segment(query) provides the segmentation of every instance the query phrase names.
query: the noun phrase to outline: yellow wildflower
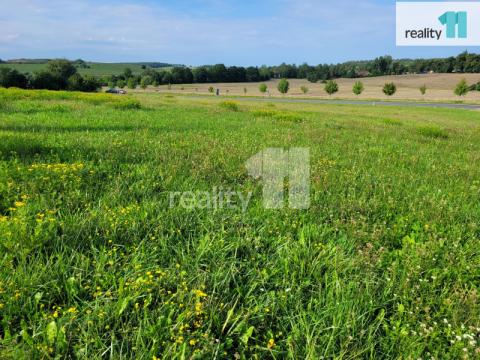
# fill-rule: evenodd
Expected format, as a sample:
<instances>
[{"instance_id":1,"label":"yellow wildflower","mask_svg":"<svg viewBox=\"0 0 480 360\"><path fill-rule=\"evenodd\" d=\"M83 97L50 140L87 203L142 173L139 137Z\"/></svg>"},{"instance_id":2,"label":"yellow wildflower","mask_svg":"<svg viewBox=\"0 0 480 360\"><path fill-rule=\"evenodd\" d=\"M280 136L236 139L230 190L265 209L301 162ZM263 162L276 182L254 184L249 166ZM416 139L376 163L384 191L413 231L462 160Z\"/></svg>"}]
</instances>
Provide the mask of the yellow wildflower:
<instances>
[{"instance_id":1,"label":"yellow wildflower","mask_svg":"<svg viewBox=\"0 0 480 360\"><path fill-rule=\"evenodd\" d=\"M208 295L201 290L194 290L195 295L198 297L207 297Z\"/></svg>"},{"instance_id":2,"label":"yellow wildflower","mask_svg":"<svg viewBox=\"0 0 480 360\"><path fill-rule=\"evenodd\" d=\"M274 348L276 344L274 339L272 338L268 341L267 348L270 349Z\"/></svg>"}]
</instances>

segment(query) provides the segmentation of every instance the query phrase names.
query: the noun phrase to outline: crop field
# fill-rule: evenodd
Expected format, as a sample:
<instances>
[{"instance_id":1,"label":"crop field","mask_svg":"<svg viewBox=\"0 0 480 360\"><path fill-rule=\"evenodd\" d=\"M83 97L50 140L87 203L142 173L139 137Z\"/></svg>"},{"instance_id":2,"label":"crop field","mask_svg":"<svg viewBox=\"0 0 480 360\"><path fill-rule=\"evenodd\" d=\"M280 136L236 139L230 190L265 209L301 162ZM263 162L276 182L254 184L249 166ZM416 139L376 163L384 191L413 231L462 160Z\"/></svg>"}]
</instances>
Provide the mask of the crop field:
<instances>
[{"instance_id":1,"label":"crop field","mask_svg":"<svg viewBox=\"0 0 480 360\"><path fill-rule=\"evenodd\" d=\"M478 112L464 110L340 105L238 103L211 98L190 99L176 94L138 93L128 96L0 89L0 359L282 359L471 359L480 358L480 124ZM250 177L244 163L264 148L302 147L310 150L311 207L307 210L265 209L262 202L262 180ZM172 201L172 192L212 192L223 188L252 195L248 207L186 207Z\"/></svg>"},{"instance_id":2,"label":"crop field","mask_svg":"<svg viewBox=\"0 0 480 360\"><path fill-rule=\"evenodd\" d=\"M316 83L311 83L304 79L289 79L290 87L287 97L297 97L333 99L337 98L346 99L364 99L431 101L462 101L474 103L480 103L480 91L471 91L464 97L456 96L453 91L458 82L465 78L470 85L480 82L480 74L419 74L417 75L405 75L383 76L355 79L336 79L340 90L335 94L330 96L324 91L325 85L320 82ZM278 79L265 82L268 87L269 94L261 94L259 90L260 83L237 83L203 84L167 85L163 85L158 88L151 88L145 91L154 91L164 93L191 93L208 94L209 86L220 89L222 95L243 96L270 96L274 97L283 96L277 89ZM398 92L393 96L384 95L382 89L385 83L395 82ZM362 81L365 87L365 91L361 95L357 96L352 93L352 87L356 81ZM421 95L419 88L424 85L427 87L426 95ZM305 95L301 89L302 86L308 87L308 91Z\"/></svg>"}]
</instances>

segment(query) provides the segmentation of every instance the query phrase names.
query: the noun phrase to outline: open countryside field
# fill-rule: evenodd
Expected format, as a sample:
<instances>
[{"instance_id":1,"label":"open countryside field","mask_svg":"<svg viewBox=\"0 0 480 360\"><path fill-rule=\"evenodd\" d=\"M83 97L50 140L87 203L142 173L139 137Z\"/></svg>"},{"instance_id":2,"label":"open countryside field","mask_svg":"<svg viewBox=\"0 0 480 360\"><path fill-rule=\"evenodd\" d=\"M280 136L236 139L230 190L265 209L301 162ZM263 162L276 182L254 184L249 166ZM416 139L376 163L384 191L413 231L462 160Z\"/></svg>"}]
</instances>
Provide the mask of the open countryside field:
<instances>
[{"instance_id":1,"label":"open countryside field","mask_svg":"<svg viewBox=\"0 0 480 360\"><path fill-rule=\"evenodd\" d=\"M340 79L336 80L339 86L339 92L330 97L324 90L325 84L319 83L311 83L306 80L296 79L290 79L290 92L285 96L296 97L359 99L371 99L390 100L395 99L421 101L461 101L480 103L480 92L472 91L462 98L456 96L453 91L458 82L465 78L469 84L475 84L480 81L480 74L423 74L419 75L407 75L372 77L357 79ZM247 88L247 96L265 96L259 92L259 83L225 83L221 84L191 84L181 85L163 86L146 90L151 91L207 94L210 86L220 89L222 95L245 95L244 89ZM393 96L387 96L381 91L386 82L394 82L397 86L397 93ZM353 95L352 90L353 84L357 81L363 81L366 90L359 96ZM278 80L266 81L271 96L284 96L277 91ZM423 85L427 85L427 94L422 96L419 89ZM301 86L309 87L309 92L305 95L301 90Z\"/></svg>"},{"instance_id":2,"label":"open countryside field","mask_svg":"<svg viewBox=\"0 0 480 360\"><path fill-rule=\"evenodd\" d=\"M480 243L480 124L477 112L446 109L379 108L366 106L233 103L214 98L188 99L178 96L149 93L121 96L40 91L0 90L0 274L0 359L36 358L145 359L223 358L374 359L475 359L480 355ZM307 210L266 210L262 205L262 182L249 177L244 162L266 147L307 147L311 155L311 209ZM186 209L170 202L170 191L212 191L213 186L253 194L245 213L239 209Z\"/></svg>"},{"instance_id":3,"label":"open countryside field","mask_svg":"<svg viewBox=\"0 0 480 360\"><path fill-rule=\"evenodd\" d=\"M119 75L123 73L126 68L130 68L134 74L141 74L144 70L141 63L93 63L87 62L89 68L83 68L79 67L78 72L82 75L90 75L99 77L103 76L114 75ZM44 63L7 63L5 64L0 64L0 68L4 67L8 68L15 69L22 73L28 73L32 74L41 71L46 70L48 64ZM167 68L160 68L163 69L169 69Z\"/></svg>"}]
</instances>

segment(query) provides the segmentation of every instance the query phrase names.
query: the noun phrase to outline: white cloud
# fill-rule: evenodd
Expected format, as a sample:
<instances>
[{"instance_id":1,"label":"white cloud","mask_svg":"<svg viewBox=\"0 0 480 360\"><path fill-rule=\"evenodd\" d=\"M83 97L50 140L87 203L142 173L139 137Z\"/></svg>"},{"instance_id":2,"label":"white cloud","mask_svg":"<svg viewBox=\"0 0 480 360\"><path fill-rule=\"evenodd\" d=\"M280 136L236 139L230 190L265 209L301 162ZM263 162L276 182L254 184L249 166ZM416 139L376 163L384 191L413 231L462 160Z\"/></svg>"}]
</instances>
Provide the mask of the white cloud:
<instances>
[{"instance_id":1,"label":"white cloud","mask_svg":"<svg viewBox=\"0 0 480 360\"><path fill-rule=\"evenodd\" d=\"M0 27L7 30L0 40L3 44L1 57L51 57L56 56L112 61L153 60L195 64L222 62L244 64L277 63L283 61L307 61L318 63L332 57L332 51L338 51L337 58L348 47L357 46L360 41L377 43L384 42L390 28L393 35L394 24L391 14L385 16L385 7L376 5L370 1L338 0L333 4L323 4L313 0L278 0L270 15L264 16L221 16L234 10L230 2L218 0L196 0L201 17L176 10L171 7L148 3L105 2L100 5L89 0L68 1L64 0L16 0L0 0L0 8L5 9L0 20ZM205 6L214 4L217 15L209 15L202 11L201 5ZM15 34L15 38L5 46L9 34ZM368 44L364 44L364 50L368 48ZM371 39L365 39L366 33Z\"/></svg>"}]
</instances>

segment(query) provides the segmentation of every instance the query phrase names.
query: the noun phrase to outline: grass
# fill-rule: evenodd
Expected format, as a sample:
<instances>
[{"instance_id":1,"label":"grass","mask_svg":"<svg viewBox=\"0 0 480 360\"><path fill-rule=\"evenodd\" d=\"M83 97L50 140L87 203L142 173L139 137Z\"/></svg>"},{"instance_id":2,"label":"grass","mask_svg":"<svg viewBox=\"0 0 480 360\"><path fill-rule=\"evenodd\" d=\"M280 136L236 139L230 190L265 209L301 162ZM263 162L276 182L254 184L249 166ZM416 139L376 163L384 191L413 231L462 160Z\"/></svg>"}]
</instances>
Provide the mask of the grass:
<instances>
[{"instance_id":1,"label":"grass","mask_svg":"<svg viewBox=\"0 0 480 360\"><path fill-rule=\"evenodd\" d=\"M219 106L224 109L236 112L240 110L239 105L237 102L233 101L230 101L226 100L228 101L223 101L219 103Z\"/></svg>"},{"instance_id":2,"label":"grass","mask_svg":"<svg viewBox=\"0 0 480 360\"><path fill-rule=\"evenodd\" d=\"M477 113L463 110L275 103L274 111L243 101L239 112L220 107L217 99L171 99L154 94L120 97L71 93L4 90L0 91L0 249L0 359L92 358L166 358L318 358L453 359L478 357L480 328L478 224L480 185L480 126ZM263 209L261 182L247 176L245 161L266 147L297 147L309 147L311 156L312 206L308 211ZM232 209L190 210L169 206L170 191L210 191L214 186L254 193L246 213ZM258 116L258 111L301 115L302 122L280 121L273 116ZM114 106L118 103L135 102L141 106ZM434 132L449 133L441 142Z\"/></svg>"},{"instance_id":3,"label":"grass","mask_svg":"<svg viewBox=\"0 0 480 360\"><path fill-rule=\"evenodd\" d=\"M418 131L421 135L437 139L446 139L449 137L448 132L442 129L435 126L423 126L418 129Z\"/></svg>"}]
</instances>

